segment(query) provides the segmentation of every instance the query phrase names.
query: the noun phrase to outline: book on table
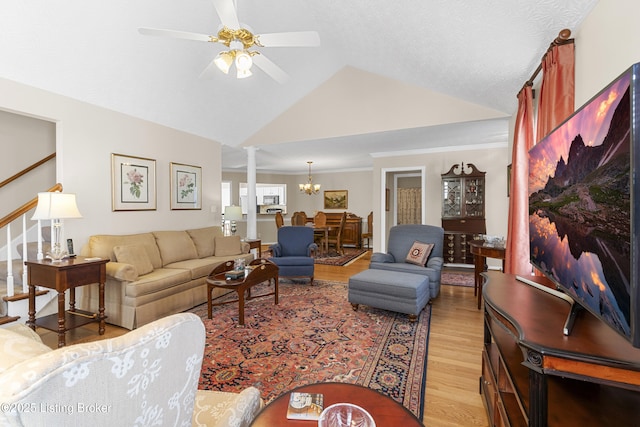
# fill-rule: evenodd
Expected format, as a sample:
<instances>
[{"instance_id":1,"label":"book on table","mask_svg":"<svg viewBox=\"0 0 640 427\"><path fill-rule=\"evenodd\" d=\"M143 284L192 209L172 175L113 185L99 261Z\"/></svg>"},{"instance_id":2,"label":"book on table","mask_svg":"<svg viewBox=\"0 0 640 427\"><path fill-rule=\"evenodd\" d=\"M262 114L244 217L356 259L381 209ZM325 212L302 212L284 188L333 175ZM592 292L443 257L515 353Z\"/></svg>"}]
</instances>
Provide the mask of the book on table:
<instances>
[{"instance_id":1,"label":"book on table","mask_svg":"<svg viewBox=\"0 0 640 427\"><path fill-rule=\"evenodd\" d=\"M317 393L291 392L287 412L287 419L308 420L318 420L319 417L323 410L323 394Z\"/></svg>"}]
</instances>

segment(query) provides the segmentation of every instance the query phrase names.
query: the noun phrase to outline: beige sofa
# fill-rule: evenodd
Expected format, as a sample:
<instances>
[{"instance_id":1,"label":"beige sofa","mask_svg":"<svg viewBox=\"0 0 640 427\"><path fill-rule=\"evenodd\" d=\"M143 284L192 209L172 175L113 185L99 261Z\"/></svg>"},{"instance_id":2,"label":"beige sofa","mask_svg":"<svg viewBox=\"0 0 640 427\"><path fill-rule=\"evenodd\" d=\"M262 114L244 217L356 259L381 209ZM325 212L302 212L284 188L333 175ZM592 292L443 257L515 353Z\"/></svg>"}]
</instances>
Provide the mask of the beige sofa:
<instances>
[{"instance_id":1,"label":"beige sofa","mask_svg":"<svg viewBox=\"0 0 640 427\"><path fill-rule=\"evenodd\" d=\"M22 323L0 330L0 426L113 426L154 425L240 427L247 427L263 405L259 390L251 386L237 393L197 390L205 342L205 328L200 318L190 313L180 313L163 318L118 337L68 346L53 350L43 344L38 335Z\"/></svg>"},{"instance_id":2,"label":"beige sofa","mask_svg":"<svg viewBox=\"0 0 640 427\"><path fill-rule=\"evenodd\" d=\"M110 262L106 264L107 280L105 286L105 313L108 317L107 322L129 329L133 329L167 315L184 311L207 301L206 288L206 278L213 268L226 261L243 258L248 262L254 258L249 252L249 245L241 241L239 236L223 236L220 226L178 231L162 231L125 235L92 235L81 252L81 256L109 258ZM90 285L78 289L78 307L95 312L98 306L98 285ZM214 298L226 291L220 289L214 289Z\"/></svg>"}]
</instances>

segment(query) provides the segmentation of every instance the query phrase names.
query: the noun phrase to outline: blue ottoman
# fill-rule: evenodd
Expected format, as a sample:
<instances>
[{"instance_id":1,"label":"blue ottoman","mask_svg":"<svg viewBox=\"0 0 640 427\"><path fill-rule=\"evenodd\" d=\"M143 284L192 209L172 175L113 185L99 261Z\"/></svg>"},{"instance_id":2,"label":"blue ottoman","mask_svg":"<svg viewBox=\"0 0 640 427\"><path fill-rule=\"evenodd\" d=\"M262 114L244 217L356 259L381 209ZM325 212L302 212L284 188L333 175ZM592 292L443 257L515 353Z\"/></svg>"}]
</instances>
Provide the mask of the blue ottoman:
<instances>
[{"instance_id":1,"label":"blue ottoman","mask_svg":"<svg viewBox=\"0 0 640 427\"><path fill-rule=\"evenodd\" d=\"M349 278L348 289L348 299L355 311L360 304L378 308L408 314L411 321L415 321L430 299L429 277L424 275L374 269L368 269Z\"/></svg>"}]
</instances>

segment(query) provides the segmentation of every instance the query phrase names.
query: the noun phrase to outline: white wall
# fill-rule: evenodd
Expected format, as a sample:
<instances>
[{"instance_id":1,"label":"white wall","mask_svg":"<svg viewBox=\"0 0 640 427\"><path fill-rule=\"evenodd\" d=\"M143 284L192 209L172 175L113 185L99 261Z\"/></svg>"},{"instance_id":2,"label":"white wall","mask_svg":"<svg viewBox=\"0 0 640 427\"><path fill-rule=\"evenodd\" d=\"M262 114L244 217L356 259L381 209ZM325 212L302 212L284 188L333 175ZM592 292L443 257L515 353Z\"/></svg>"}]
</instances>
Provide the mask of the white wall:
<instances>
[{"instance_id":1,"label":"white wall","mask_svg":"<svg viewBox=\"0 0 640 427\"><path fill-rule=\"evenodd\" d=\"M640 62L640 26L637 21L640 14L640 3L636 0L600 0L592 12L583 22L580 28L573 35L576 41L576 108L580 107L630 66L635 63Z\"/></svg>"},{"instance_id":2,"label":"white wall","mask_svg":"<svg viewBox=\"0 0 640 427\"><path fill-rule=\"evenodd\" d=\"M0 156L0 162L1 180L7 179L35 163L54 153L56 149L55 132L55 123L31 117L0 110L0 146L5 150L9 149L11 154ZM35 169L0 189L0 198L4 201L11 201L0 206L0 217L7 215L17 207L29 201L35 196L30 190L37 188L43 191L55 185L55 158Z\"/></svg>"},{"instance_id":3,"label":"white wall","mask_svg":"<svg viewBox=\"0 0 640 427\"><path fill-rule=\"evenodd\" d=\"M76 193L82 219L67 220L65 224L65 237L74 239L76 249L80 248L91 234L115 234L167 229L181 229L192 228L220 223L220 214L209 212L212 205L220 206L221 146L216 142L84 103L4 79L0 79L0 109L42 118L56 123L57 141L57 181L62 183L65 192ZM113 212L111 202L111 153L116 153L155 159L156 163L157 211ZM203 167L203 189L202 210L171 211L169 207L170 184L169 167L170 161Z\"/></svg>"}]
</instances>

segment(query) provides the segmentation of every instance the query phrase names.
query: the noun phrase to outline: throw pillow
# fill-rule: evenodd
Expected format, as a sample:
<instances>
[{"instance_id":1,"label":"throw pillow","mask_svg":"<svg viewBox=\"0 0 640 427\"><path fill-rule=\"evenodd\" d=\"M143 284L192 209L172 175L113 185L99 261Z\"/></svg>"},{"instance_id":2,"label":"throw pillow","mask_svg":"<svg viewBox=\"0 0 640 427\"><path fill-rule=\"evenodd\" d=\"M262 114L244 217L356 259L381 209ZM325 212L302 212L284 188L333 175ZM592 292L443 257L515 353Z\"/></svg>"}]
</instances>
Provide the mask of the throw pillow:
<instances>
[{"instance_id":1,"label":"throw pillow","mask_svg":"<svg viewBox=\"0 0 640 427\"><path fill-rule=\"evenodd\" d=\"M143 275L152 272L154 269L152 264L143 245L124 245L122 246L115 246L113 249L117 262L119 262L133 265L137 271L138 275Z\"/></svg>"},{"instance_id":2,"label":"throw pillow","mask_svg":"<svg viewBox=\"0 0 640 427\"><path fill-rule=\"evenodd\" d=\"M214 240L216 236L220 236L222 235L220 227L211 226L213 227L209 227L196 229L186 230L193 241L195 245L197 252L199 258L209 257L214 255L215 251Z\"/></svg>"},{"instance_id":3,"label":"throw pillow","mask_svg":"<svg viewBox=\"0 0 640 427\"><path fill-rule=\"evenodd\" d=\"M242 248L240 236L215 236L215 256L217 257L221 256L240 255L242 252Z\"/></svg>"},{"instance_id":4,"label":"throw pillow","mask_svg":"<svg viewBox=\"0 0 640 427\"><path fill-rule=\"evenodd\" d=\"M435 244L429 244L417 241L415 241L410 249L405 261L409 263L421 266L425 266L428 258Z\"/></svg>"},{"instance_id":5,"label":"throw pillow","mask_svg":"<svg viewBox=\"0 0 640 427\"><path fill-rule=\"evenodd\" d=\"M159 248L163 266L176 262L198 258L197 250L193 241L187 232L182 230L178 231L154 231L153 234L155 238L158 249Z\"/></svg>"}]
</instances>

